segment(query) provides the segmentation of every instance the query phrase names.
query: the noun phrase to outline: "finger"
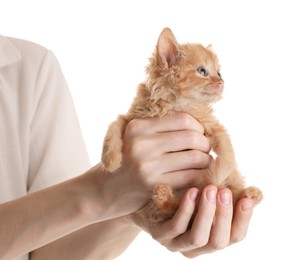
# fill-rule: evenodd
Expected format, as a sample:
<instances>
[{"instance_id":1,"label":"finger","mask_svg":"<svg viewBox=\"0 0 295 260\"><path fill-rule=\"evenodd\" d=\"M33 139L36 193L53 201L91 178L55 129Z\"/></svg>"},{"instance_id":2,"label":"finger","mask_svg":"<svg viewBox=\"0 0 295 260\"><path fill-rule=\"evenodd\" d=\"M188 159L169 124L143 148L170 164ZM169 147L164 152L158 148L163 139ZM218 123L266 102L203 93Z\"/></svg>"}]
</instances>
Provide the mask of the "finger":
<instances>
[{"instance_id":1,"label":"finger","mask_svg":"<svg viewBox=\"0 0 295 260\"><path fill-rule=\"evenodd\" d=\"M235 243L240 241L244 239L247 233L248 228L253 211L253 205L254 205L252 200L248 198L243 198L238 202L235 210L234 219L232 224L231 239L231 243Z\"/></svg>"},{"instance_id":2,"label":"finger","mask_svg":"<svg viewBox=\"0 0 295 260\"><path fill-rule=\"evenodd\" d=\"M186 113L176 113L176 114L163 117L158 117L154 119L159 121L159 124L156 124L154 130L156 132L164 132L175 131L186 130L191 129L189 130L194 130L202 134L204 134L204 128L195 118L190 115Z\"/></svg>"},{"instance_id":3,"label":"finger","mask_svg":"<svg viewBox=\"0 0 295 260\"><path fill-rule=\"evenodd\" d=\"M176 152L190 150L197 150L205 153L209 153L211 149L210 143L208 139L203 135L195 131L189 130L182 130L184 131L171 132L151 134L138 137L133 137L133 140L135 140L136 146L140 149L136 152L142 152L142 147L145 147L144 151L150 151L156 156L163 155L161 154ZM131 145L129 142L125 146Z\"/></svg>"},{"instance_id":4,"label":"finger","mask_svg":"<svg viewBox=\"0 0 295 260\"><path fill-rule=\"evenodd\" d=\"M229 245L230 241L231 232L231 228L233 212L232 198L232 194L230 190L226 188L223 188L225 189L221 189L218 193L217 200L217 205L215 219L214 224L211 231L210 244L214 250L222 249L223 248Z\"/></svg>"},{"instance_id":5,"label":"finger","mask_svg":"<svg viewBox=\"0 0 295 260\"><path fill-rule=\"evenodd\" d=\"M232 213L232 203L231 192L227 189L223 189L218 192L217 197L215 217L214 220L211 218L213 224L211 228L211 231L208 235L208 230L203 230L204 235L206 232L209 242L203 241L203 243L200 243L200 246L194 249L193 248L186 250L182 250L182 254L190 258L196 257L203 254L213 252L226 246L229 244L230 231L231 227ZM205 246L201 246L202 244Z\"/></svg>"},{"instance_id":6,"label":"finger","mask_svg":"<svg viewBox=\"0 0 295 260\"><path fill-rule=\"evenodd\" d=\"M204 135L204 128L198 121L188 114L184 113L177 113L173 115L169 115L161 117L155 117L147 119L135 119L129 122L126 129L125 133L129 136L137 136L135 135L146 133L146 134L166 132L174 131L187 130L194 130Z\"/></svg>"},{"instance_id":7,"label":"finger","mask_svg":"<svg viewBox=\"0 0 295 260\"><path fill-rule=\"evenodd\" d=\"M173 250L172 245L170 245L174 238L179 236L179 235L184 233L187 229L191 218L195 210L195 205L198 194L198 189L194 188L190 188L185 194L178 209L172 219L168 220L168 221L161 225L161 227L154 238L163 244L166 244L169 248L169 249ZM174 247L177 248L179 247Z\"/></svg>"},{"instance_id":8,"label":"finger","mask_svg":"<svg viewBox=\"0 0 295 260\"><path fill-rule=\"evenodd\" d=\"M193 243L195 247L201 247L207 244L209 240L213 221L215 215L216 207L216 199L217 189L214 185L209 185L203 190L202 197L198 208L198 212L195 218L192 228L191 232L192 232L191 236L194 242L195 243Z\"/></svg>"},{"instance_id":9,"label":"finger","mask_svg":"<svg viewBox=\"0 0 295 260\"><path fill-rule=\"evenodd\" d=\"M181 130L183 131L178 131L162 133L158 133L157 135L151 135L150 138L155 142L157 142L157 150L159 153L163 153L180 151L194 149L207 153L209 153L211 149L210 142L205 136L194 130Z\"/></svg>"},{"instance_id":10,"label":"finger","mask_svg":"<svg viewBox=\"0 0 295 260\"><path fill-rule=\"evenodd\" d=\"M125 140L124 146L124 150L137 156L141 154L145 157L147 153L151 154L154 157L160 156L167 153L178 152L190 150L196 150L205 153L209 154L211 148L209 141L205 136L200 134L195 131L189 130L184 130L184 131L161 133L152 134L134 137Z\"/></svg>"},{"instance_id":11,"label":"finger","mask_svg":"<svg viewBox=\"0 0 295 260\"><path fill-rule=\"evenodd\" d=\"M209 240L210 236L211 228L213 221L215 213L216 205L216 199L217 189L214 185L210 185L205 187L202 193L199 204L197 213L194 219L191 230L187 232L182 236L175 239L174 243L180 248L182 252L189 251L194 249L201 248L207 244Z\"/></svg>"},{"instance_id":12,"label":"finger","mask_svg":"<svg viewBox=\"0 0 295 260\"><path fill-rule=\"evenodd\" d=\"M196 150L188 150L190 151L185 151L173 153L165 154L160 157L157 158L155 163L157 166L159 170L159 172L167 173L184 170L191 169L202 169L207 168L211 160L211 157L206 153L201 152Z\"/></svg>"},{"instance_id":13,"label":"finger","mask_svg":"<svg viewBox=\"0 0 295 260\"><path fill-rule=\"evenodd\" d=\"M193 169L189 169L187 170L177 171L168 173L161 176L161 183L163 183L167 184L173 188L175 190L177 190L182 189L188 187L196 186L197 182L202 180L204 175L204 170Z\"/></svg>"}]
</instances>

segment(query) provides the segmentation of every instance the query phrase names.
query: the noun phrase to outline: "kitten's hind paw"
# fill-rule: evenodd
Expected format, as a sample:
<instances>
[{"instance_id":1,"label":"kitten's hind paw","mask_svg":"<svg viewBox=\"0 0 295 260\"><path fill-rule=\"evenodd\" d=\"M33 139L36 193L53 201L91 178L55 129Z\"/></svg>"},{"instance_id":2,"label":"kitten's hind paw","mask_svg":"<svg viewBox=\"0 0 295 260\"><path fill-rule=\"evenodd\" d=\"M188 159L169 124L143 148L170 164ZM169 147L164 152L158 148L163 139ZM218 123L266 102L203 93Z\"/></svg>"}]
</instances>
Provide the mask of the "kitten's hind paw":
<instances>
[{"instance_id":1,"label":"kitten's hind paw","mask_svg":"<svg viewBox=\"0 0 295 260\"><path fill-rule=\"evenodd\" d=\"M179 206L180 202L180 200L174 193L171 187L165 184L159 184L155 186L153 190L153 194L152 198L155 203L162 212L169 213L175 213L175 212Z\"/></svg>"},{"instance_id":2,"label":"kitten's hind paw","mask_svg":"<svg viewBox=\"0 0 295 260\"><path fill-rule=\"evenodd\" d=\"M241 198L245 197L248 198L252 199L255 204L255 205L259 203L263 198L263 196L262 192L257 188L252 186L247 188L243 191Z\"/></svg>"}]
</instances>

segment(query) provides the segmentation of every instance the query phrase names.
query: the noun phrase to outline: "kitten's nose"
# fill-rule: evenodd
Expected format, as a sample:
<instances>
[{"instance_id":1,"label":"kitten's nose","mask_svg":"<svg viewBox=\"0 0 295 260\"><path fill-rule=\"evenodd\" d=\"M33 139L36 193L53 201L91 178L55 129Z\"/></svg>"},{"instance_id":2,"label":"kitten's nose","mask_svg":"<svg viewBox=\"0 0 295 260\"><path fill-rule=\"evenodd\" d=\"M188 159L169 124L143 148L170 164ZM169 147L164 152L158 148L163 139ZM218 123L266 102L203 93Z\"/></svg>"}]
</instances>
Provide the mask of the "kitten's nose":
<instances>
[{"instance_id":1,"label":"kitten's nose","mask_svg":"<svg viewBox=\"0 0 295 260\"><path fill-rule=\"evenodd\" d=\"M224 80L222 79L221 78L218 82L218 87L223 88L224 86Z\"/></svg>"},{"instance_id":2,"label":"kitten's nose","mask_svg":"<svg viewBox=\"0 0 295 260\"><path fill-rule=\"evenodd\" d=\"M224 83L223 79L219 79L219 81L217 83L218 93L222 94L224 87Z\"/></svg>"}]
</instances>

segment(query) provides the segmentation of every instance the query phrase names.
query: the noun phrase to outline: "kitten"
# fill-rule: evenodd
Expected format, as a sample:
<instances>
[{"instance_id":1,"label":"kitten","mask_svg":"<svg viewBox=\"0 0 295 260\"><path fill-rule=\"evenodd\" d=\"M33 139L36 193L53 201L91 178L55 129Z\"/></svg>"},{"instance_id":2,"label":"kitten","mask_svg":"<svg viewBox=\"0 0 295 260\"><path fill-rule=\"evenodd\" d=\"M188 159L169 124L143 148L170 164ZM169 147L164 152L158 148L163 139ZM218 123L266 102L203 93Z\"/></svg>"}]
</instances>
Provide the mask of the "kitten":
<instances>
[{"instance_id":1,"label":"kitten","mask_svg":"<svg viewBox=\"0 0 295 260\"><path fill-rule=\"evenodd\" d=\"M219 72L220 68L216 54L212 50L210 45L206 48L199 44L178 44L170 28L164 28L160 35L154 52L146 69L147 75L147 80L139 85L137 94L127 114L119 116L117 120L111 124L107 132L104 142L102 156L102 163L106 170L112 172L120 167L122 156L122 137L126 126L133 118L147 118L172 114L176 112L184 112L188 113L198 120L205 128L205 134L211 144L212 149L217 155L216 159L212 160L208 169L204 170L203 178L196 180L195 186L200 190L209 184L213 184L220 188L227 187L232 190L234 203L242 197L252 198L256 204L262 199L262 192L257 188L253 187L245 188L243 178L237 169L232 144L226 130L216 119L213 115L211 104L221 98L224 82ZM172 217L180 203L180 196L166 184L159 184L154 187L152 199L141 209L136 213L142 221L147 221L154 225Z\"/></svg>"}]
</instances>

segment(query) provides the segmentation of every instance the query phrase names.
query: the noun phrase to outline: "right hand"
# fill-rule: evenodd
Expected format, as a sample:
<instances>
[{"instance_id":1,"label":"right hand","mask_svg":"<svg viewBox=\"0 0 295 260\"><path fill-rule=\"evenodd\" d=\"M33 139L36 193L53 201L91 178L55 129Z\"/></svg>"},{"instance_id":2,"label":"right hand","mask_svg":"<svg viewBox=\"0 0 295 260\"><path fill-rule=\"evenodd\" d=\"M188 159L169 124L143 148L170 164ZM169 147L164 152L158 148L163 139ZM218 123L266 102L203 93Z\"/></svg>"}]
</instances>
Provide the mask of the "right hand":
<instances>
[{"instance_id":1,"label":"right hand","mask_svg":"<svg viewBox=\"0 0 295 260\"><path fill-rule=\"evenodd\" d=\"M158 117L147 119L134 119L128 124L123 137L123 154L122 167L116 172L107 177L101 188L103 189L109 208L114 216L122 216L133 212L140 208L151 197L151 193L153 186L159 183L165 183L169 185L174 189L181 189L191 185L201 172L200 170L208 167L211 158L209 154L210 148L209 140L204 135L204 129L202 125L190 115L182 113L178 113L170 116Z\"/></svg>"}]
</instances>

